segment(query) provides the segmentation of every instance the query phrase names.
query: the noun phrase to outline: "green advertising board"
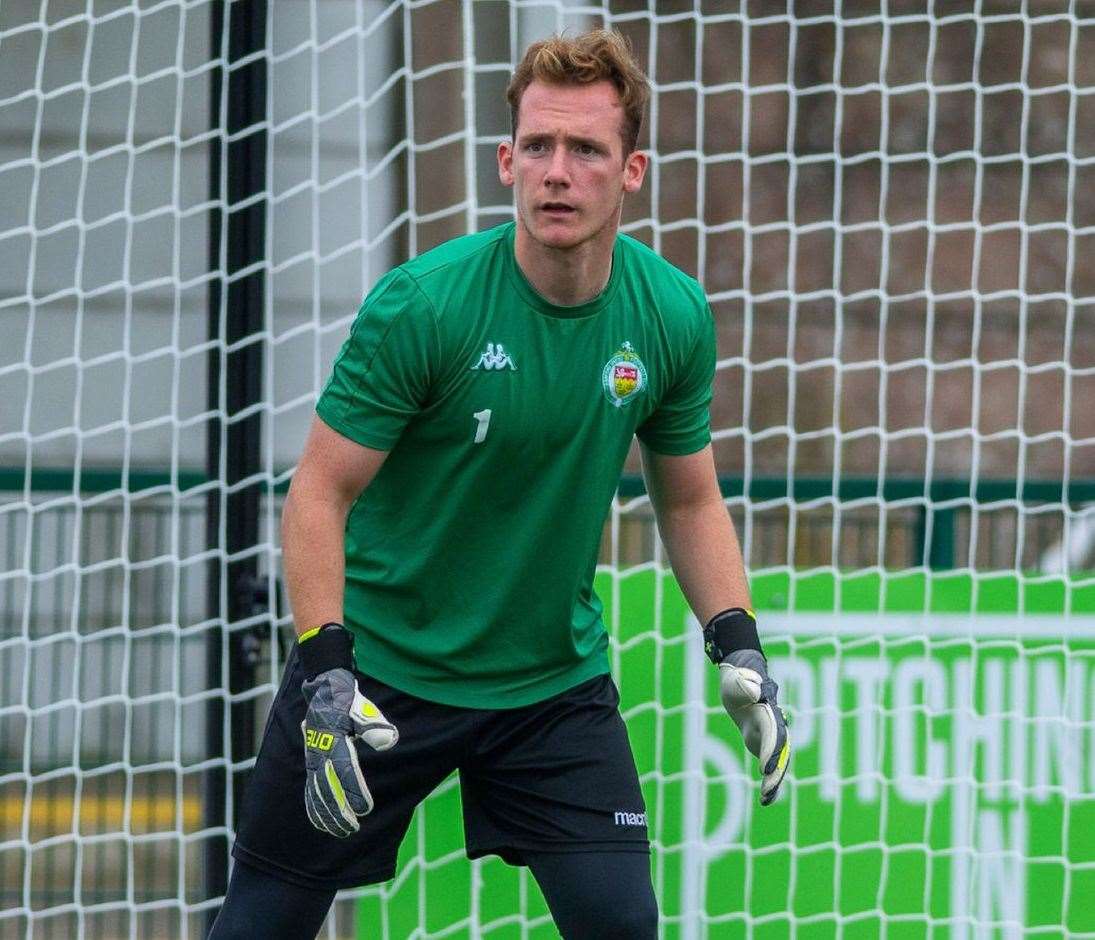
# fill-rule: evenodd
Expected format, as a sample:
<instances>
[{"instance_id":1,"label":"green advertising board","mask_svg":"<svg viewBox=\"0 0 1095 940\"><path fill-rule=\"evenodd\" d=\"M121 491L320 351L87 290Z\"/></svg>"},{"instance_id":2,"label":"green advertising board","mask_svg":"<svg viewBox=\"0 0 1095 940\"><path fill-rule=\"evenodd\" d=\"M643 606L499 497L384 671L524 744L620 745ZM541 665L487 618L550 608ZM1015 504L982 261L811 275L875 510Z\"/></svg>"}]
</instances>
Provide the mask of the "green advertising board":
<instances>
[{"instance_id":1,"label":"green advertising board","mask_svg":"<svg viewBox=\"0 0 1095 940\"><path fill-rule=\"evenodd\" d=\"M672 577L646 568L623 575L599 574L598 588L614 633L613 668L642 779L654 847L652 866L666 938L1095 936L1095 591L1014 577L762 574L752 581L771 669L790 714L794 754L790 780L776 805L760 808L754 766L718 702L717 673L703 657L699 632ZM397 880L360 900L359 937L556 938L543 901L529 874L492 859L470 864L464 857L458 790L452 779L420 809L402 850Z\"/></svg>"}]
</instances>

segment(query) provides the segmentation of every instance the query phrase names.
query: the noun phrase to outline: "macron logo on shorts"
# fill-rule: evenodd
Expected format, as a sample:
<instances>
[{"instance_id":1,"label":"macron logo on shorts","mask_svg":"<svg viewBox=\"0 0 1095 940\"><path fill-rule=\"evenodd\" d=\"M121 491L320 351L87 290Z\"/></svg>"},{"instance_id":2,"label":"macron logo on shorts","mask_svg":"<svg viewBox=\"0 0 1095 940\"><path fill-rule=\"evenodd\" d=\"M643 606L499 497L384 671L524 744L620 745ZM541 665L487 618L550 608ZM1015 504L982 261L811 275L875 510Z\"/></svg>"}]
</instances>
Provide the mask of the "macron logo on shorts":
<instances>
[{"instance_id":1,"label":"macron logo on shorts","mask_svg":"<svg viewBox=\"0 0 1095 940\"><path fill-rule=\"evenodd\" d=\"M645 827L647 823L646 813L636 813L632 812L616 811L614 815L615 826L640 826Z\"/></svg>"}]
</instances>

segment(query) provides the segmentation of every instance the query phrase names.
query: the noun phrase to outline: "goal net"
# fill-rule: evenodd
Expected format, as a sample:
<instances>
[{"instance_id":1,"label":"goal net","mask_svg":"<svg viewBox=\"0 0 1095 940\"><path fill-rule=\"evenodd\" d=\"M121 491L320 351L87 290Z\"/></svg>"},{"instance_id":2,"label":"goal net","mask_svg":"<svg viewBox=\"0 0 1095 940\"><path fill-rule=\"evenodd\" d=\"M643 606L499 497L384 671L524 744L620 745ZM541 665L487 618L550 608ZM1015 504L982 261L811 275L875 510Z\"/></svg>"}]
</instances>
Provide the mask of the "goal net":
<instances>
[{"instance_id":1,"label":"goal net","mask_svg":"<svg viewBox=\"0 0 1095 940\"><path fill-rule=\"evenodd\" d=\"M44 0L0 3L0 909L0 936L35 938L203 937L222 896L236 814L292 629L279 586L278 512L321 385L364 293L387 268L448 238L512 219L511 194L496 181L495 148L509 131L503 88L525 45L554 31L607 23L628 35L652 79L654 95L641 143L653 160L643 191L624 205L625 230L704 283L717 323L720 358L712 416L716 462L745 553L771 668L792 717L795 762L779 803L760 809L752 765L721 708L695 625L666 566L633 453L606 527L598 583L613 637L612 660L645 791L664 937L1095 936L1095 135L1095 7L1065 0L880 4L847 0L574 3L490 0L308 0L279 4L201 0ZM556 937L535 882L499 861L464 859L457 786L451 779L419 809L391 884L340 894L324 937Z\"/></svg>"}]
</instances>

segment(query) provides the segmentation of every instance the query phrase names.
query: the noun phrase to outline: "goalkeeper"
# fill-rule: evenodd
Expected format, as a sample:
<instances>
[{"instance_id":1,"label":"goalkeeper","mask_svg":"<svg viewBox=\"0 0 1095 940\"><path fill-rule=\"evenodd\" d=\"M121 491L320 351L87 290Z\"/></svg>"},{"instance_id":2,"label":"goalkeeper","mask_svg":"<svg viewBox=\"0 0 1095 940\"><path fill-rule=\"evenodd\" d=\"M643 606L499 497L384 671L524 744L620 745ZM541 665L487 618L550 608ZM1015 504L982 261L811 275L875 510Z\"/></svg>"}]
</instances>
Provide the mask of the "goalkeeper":
<instances>
[{"instance_id":1,"label":"goalkeeper","mask_svg":"<svg viewBox=\"0 0 1095 940\"><path fill-rule=\"evenodd\" d=\"M232 880L213 937L311 938L318 931L337 889L387 881L415 807L454 770L459 771L467 855L494 855L532 870L563 938L654 938L659 917L651 883L646 809L609 668L602 605L592 587L603 524L631 443L637 435L659 530L684 593L705 628L706 651L721 671L723 702L758 761L761 804L773 801L788 765L789 744L775 684L767 675L736 538L720 494L710 447L709 408L715 361L714 321L701 286L618 229L624 196L639 191L649 159L636 148L649 83L619 34L599 29L573 38L554 37L529 47L508 88L513 136L497 148L500 179L515 190L516 222L449 242L389 272L370 292L335 363L283 510L284 574L299 638L290 656L242 807Z\"/></svg>"}]
</instances>

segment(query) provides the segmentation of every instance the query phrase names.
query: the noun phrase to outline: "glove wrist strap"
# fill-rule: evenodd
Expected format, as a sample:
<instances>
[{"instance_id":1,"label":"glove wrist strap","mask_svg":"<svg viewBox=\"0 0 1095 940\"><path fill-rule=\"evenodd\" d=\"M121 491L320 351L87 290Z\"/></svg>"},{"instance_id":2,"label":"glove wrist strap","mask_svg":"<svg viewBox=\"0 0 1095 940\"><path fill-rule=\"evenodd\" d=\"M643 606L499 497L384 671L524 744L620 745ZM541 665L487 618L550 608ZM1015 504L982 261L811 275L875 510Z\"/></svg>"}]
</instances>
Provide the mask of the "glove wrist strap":
<instances>
[{"instance_id":1,"label":"glove wrist strap","mask_svg":"<svg viewBox=\"0 0 1095 940\"><path fill-rule=\"evenodd\" d=\"M339 623L331 622L301 634L298 640L298 650L307 680L323 672L338 668L344 668L352 671L354 667L353 646L353 635Z\"/></svg>"},{"instance_id":2,"label":"glove wrist strap","mask_svg":"<svg viewBox=\"0 0 1095 940\"><path fill-rule=\"evenodd\" d=\"M704 628L703 633L706 654L716 666L733 652L742 649L752 649L763 653L753 612L742 608L730 608L713 616Z\"/></svg>"}]
</instances>

